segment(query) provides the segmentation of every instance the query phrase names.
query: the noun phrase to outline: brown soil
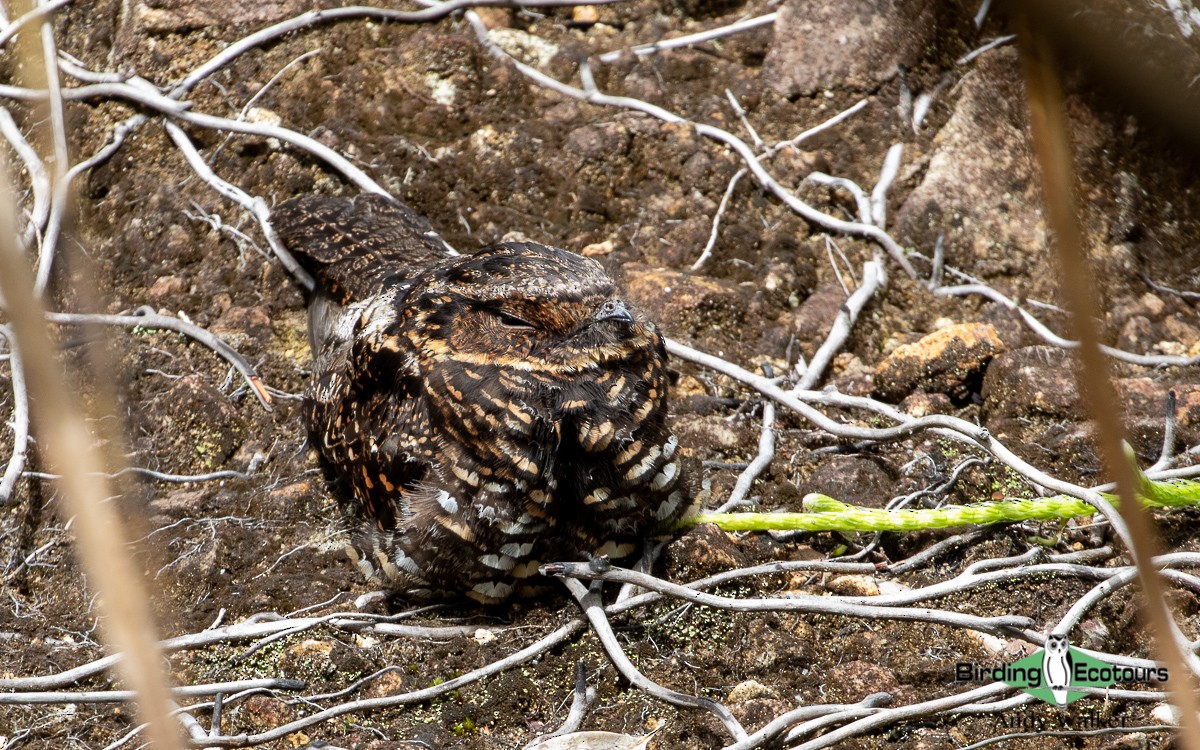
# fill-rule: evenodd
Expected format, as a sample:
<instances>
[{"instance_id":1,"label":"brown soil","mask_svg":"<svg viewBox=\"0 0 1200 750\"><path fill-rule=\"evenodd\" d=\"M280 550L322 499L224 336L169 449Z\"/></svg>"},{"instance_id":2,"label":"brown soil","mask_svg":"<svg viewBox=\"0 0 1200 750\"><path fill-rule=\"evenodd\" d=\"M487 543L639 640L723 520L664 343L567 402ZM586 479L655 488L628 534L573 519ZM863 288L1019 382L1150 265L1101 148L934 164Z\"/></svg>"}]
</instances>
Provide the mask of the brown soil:
<instances>
[{"instance_id":1,"label":"brown soil","mask_svg":"<svg viewBox=\"0 0 1200 750\"><path fill-rule=\"evenodd\" d=\"M687 271L708 239L713 212L740 160L685 125L668 125L636 113L580 103L540 88L485 52L461 18L423 26L354 21L317 26L245 55L194 92L195 110L234 116L248 100L352 159L465 252L513 234L574 250L611 241L612 251L597 257L674 338L752 369L767 361L781 373L815 352L845 297L828 259L825 236L745 178L724 213L714 257L700 274ZM111 362L129 464L178 474L258 467L250 478L179 484L129 480L121 498L165 638L269 612L342 611L369 588L339 550L351 520L329 494L305 440L298 407L309 367L302 298L282 267L259 253L265 246L252 219L194 176L157 121L150 120L112 159L79 180L79 211L53 285L60 309L122 312L147 304L217 332L255 365L266 384L285 393L267 414L214 353L170 331L104 329L96 358ZM919 133L895 113L902 85L899 75L788 99L770 86L763 60L779 41L768 26L695 48L595 65L597 86L745 135L724 93L731 90L764 142L787 139L866 97L866 110L773 162L773 174L808 201L842 217L856 212L845 194L798 184L813 168L873 186L888 145L905 143L904 164L888 204L896 240L929 256L938 233L946 233L947 262L1018 299L1055 300L1057 282L1040 218L1015 51L1001 47L962 67L954 59L1004 31L998 19L976 32L967 6L941 9L932 36L908 67L906 84L918 93L948 80ZM935 297L892 264L887 288L868 306L826 384L980 422L1027 460L1061 478L1090 485L1104 480L1067 364L1002 307L975 297ZM732 688L753 679L770 689L731 706L750 731L797 705L849 701L886 689L897 706L954 692L954 662L991 659L971 634L935 626L781 614L739 614L666 603L615 619L622 643L641 670L672 689L727 701ZM1101 275L1107 342L1133 351L1196 354L1200 331L1195 299L1153 289L1142 277L1195 294L1200 288L1200 201L1193 155L1077 70L1067 76L1088 242ZM563 721L581 658L600 697L585 727L638 734L660 725L656 748L717 748L729 742L720 724L703 712L675 709L633 688L610 666L593 635L584 634L535 661L421 706L351 716L267 747L297 747L312 739L346 747L515 748ZM367 696L413 690L458 675L531 643L579 611L566 597L496 609L448 608L417 621L511 626L493 640L363 639L319 628L243 656L245 643L181 652L169 662L180 683L281 675L305 679L310 693L334 691L388 664L401 669L367 688ZM93 594L75 560L51 484L28 478L0 515L0 677L54 673L99 657ZM752 490L764 509L795 509L811 490L870 505L938 483L968 452L931 434L884 446L844 444L781 408L778 456ZM601 24L572 23L572 9L485 12L488 23L525 32L558 46L545 71L571 81L579 56L694 31L773 10L760 0L635 1L597 8ZM57 28L61 46L95 69L133 70L158 84L174 81L248 30L217 22L152 30L105 0L68 8ZM672 408L682 444L707 462L746 462L756 453L762 407L746 387L688 363L674 362L680 373ZM310 156L262 139L189 129L215 172L273 203L307 192L355 192ZM755 562L816 558L868 541L831 534L733 536L705 527L673 542L658 572L676 582ZM945 388L914 378L915 395L875 387L874 369L897 349L951 323L988 322L1004 351ZM1198 369L1119 366L1132 443L1142 461L1152 464L1161 445L1167 389L1180 397L1180 446L1200 444ZM129 707L81 705L0 708L0 737L30 730L20 747L100 747L132 728ZM1106 531L1081 524L1003 527L901 579L911 586L949 578L974 561L1023 553L1037 536L1058 552L1105 544ZM1047 628L1093 585L1071 579L1050 579L965 594L937 605L978 615L1023 614ZM986 716L891 727L845 746L955 747L1013 730ZM1135 596L1118 592L1089 616L1099 649L1144 657L1150 648ZM72 154L91 154L130 110L110 101L70 104ZM996 163L980 166L975 193L935 183L940 154L964 154L972 117ZM243 702L226 715L225 734L262 731L308 711L282 695ZM1032 491L996 463L969 468L946 496L958 503ZM731 595L829 591L827 577L780 575L722 590ZM897 561L954 532L886 534L870 562ZM1165 549L1198 550L1196 510L1161 516ZM1089 708L1113 724L1149 724L1149 704L1093 701ZM1191 638L1200 637L1196 592L1178 591L1173 600ZM834 236L856 275L877 248L863 240ZM708 471L713 499L728 496L739 470L717 465ZM1018 720L1058 726L1062 715L1045 705L1022 709ZM61 330L65 359L82 363L78 329ZM7 367L1 368L0 420L12 415ZM1045 323L1065 333L1065 315L1031 307ZM1117 747L1120 735L1079 740L1082 747ZM1022 747L1060 747L1060 739L1042 736ZM0 457L11 451L11 431L3 430ZM271 78L310 49L317 54Z\"/></svg>"}]
</instances>

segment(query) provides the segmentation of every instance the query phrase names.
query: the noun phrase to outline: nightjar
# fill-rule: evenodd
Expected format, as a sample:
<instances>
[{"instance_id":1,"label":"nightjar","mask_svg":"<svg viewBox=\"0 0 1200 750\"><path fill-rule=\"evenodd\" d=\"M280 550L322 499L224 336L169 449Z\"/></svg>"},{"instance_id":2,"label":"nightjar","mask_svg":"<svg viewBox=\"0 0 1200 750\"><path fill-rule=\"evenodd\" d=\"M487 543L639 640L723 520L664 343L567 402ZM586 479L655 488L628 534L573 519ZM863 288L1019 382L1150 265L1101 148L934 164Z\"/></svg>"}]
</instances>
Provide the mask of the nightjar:
<instances>
[{"instance_id":1,"label":"nightjar","mask_svg":"<svg viewBox=\"0 0 1200 750\"><path fill-rule=\"evenodd\" d=\"M486 604L533 592L546 584L537 573L539 564L601 556L623 559L694 507L697 468L685 458L667 424L668 373L663 339L654 325L624 303L611 280L593 259L531 242L509 242L453 258L424 218L384 197L364 195L354 199L307 196L279 205L271 220L282 241L318 282L309 299L309 336L315 362L303 409L311 439L339 490L350 495L372 522L354 537L352 555L364 573L414 598L463 594Z\"/></svg>"}]
</instances>

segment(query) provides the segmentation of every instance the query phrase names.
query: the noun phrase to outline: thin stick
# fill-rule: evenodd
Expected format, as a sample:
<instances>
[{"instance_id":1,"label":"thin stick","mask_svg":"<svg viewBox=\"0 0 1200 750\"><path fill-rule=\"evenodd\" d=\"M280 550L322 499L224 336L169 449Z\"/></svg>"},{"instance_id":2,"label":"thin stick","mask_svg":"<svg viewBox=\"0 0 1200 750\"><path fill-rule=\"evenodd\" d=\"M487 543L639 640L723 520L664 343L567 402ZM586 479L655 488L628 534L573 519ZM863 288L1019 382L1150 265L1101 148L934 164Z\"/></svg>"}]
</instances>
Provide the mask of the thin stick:
<instances>
[{"instance_id":1,"label":"thin stick","mask_svg":"<svg viewBox=\"0 0 1200 750\"><path fill-rule=\"evenodd\" d=\"M795 212L810 222L837 232L868 238L883 247L893 259L911 278L916 278L916 272L908 260L904 249L884 230L866 223L847 222L815 209L791 193L769 174L749 144L726 130L711 125L692 122L663 108L635 98L605 95L597 90L586 62L580 65L580 74L584 85L582 89L563 83L512 57L490 40L486 27L476 14L468 11L466 16L481 43L496 57L506 60L525 76L545 87L569 97L594 104L624 108L644 113L668 123L686 123L691 125L699 135L725 144L737 152L758 182Z\"/></svg>"},{"instance_id":2,"label":"thin stick","mask_svg":"<svg viewBox=\"0 0 1200 750\"><path fill-rule=\"evenodd\" d=\"M1004 35L993 40L973 50L962 56L955 61L956 65L961 66L968 64L979 56L995 48L1009 44L1016 40L1016 35Z\"/></svg>"},{"instance_id":3,"label":"thin stick","mask_svg":"<svg viewBox=\"0 0 1200 750\"><path fill-rule=\"evenodd\" d=\"M39 21L52 14L65 5L69 5L73 0L49 0L49 2L43 3L6 26L0 33L0 47L4 46L26 26L34 22Z\"/></svg>"},{"instance_id":4,"label":"thin stick","mask_svg":"<svg viewBox=\"0 0 1200 750\"><path fill-rule=\"evenodd\" d=\"M128 474L140 475L158 481L170 483L187 483L213 481L227 479L245 479L250 477L253 473L225 470L193 475L185 475L162 472L143 467L129 466L114 472L97 475L111 479L117 478ZM62 479L61 475L44 472L30 472L24 472L22 476L29 478L48 481L56 481Z\"/></svg>"},{"instance_id":5,"label":"thin stick","mask_svg":"<svg viewBox=\"0 0 1200 750\"><path fill-rule=\"evenodd\" d=\"M737 22L728 25L705 31L604 53L596 57L602 63L611 63L617 61L627 50L638 56L645 56L655 54L661 51L680 48L727 36L774 23L778 15L777 11Z\"/></svg>"},{"instance_id":6,"label":"thin stick","mask_svg":"<svg viewBox=\"0 0 1200 750\"><path fill-rule=\"evenodd\" d=\"M745 499L755 481L770 464L775 454L775 403L766 400L763 404L763 418L757 455L738 477L727 501L718 508L714 513L723 514L734 508L747 504Z\"/></svg>"},{"instance_id":7,"label":"thin stick","mask_svg":"<svg viewBox=\"0 0 1200 750\"><path fill-rule=\"evenodd\" d=\"M112 98L125 99L185 122L212 129L278 139L302 149L330 166L363 191L390 197L386 190L350 161L329 147L310 137L282 127L263 123L253 123L189 111L190 103L178 101L162 94L149 83L138 79L132 79L128 82L97 83L66 89L61 93L68 100L108 99ZM0 96L39 102L49 97L46 91L5 85L0 85Z\"/></svg>"},{"instance_id":8,"label":"thin stick","mask_svg":"<svg viewBox=\"0 0 1200 750\"><path fill-rule=\"evenodd\" d=\"M252 618L245 622L166 639L158 645L163 652L170 652L202 647L217 643L256 639L303 625L311 628L322 625L356 633L381 634L403 637L426 638L448 638L474 635L479 626L457 626L437 627L411 626L385 621L396 617L373 616L362 613L338 613L334 616L299 618L276 618L265 621L257 621ZM124 654L114 654L58 673L44 676L0 679L0 690L40 691L64 687L101 673L111 668L124 658Z\"/></svg>"},{"instance_id":9,"label":"thin stick","mask_svg":"<svg viewBox=\"0 0 1200 750\"><path fill-rule=\"evenodd\" d=\"M589 589L573 577L564 577L563 582L579 604L614 667L636 687L657 698L672 705L707 710L719 719L735 740L743 739L748 735L740 723L724 705L707 698L690 695L669 689L653 681L640 672L623 651L606 617L598 590ZM657 581L651 576L639 575Z\"/></svg>"},{"instance_id":10,"label":"thin stick","mask_svg":"<svg viewBox=\"0 0 1200 750\"><path fill-rule=\"evenodd\" d=\"M57 46L54 38L52 17L48 15L41 19L40 35L43 58L42 62L47 86L53 155L52 183L55 187L52 196L54 204L51 215L69 213L69 191L58 191L58 186L65 182L64 177L70 166L65 123L64 101L57 63ZM47 286L57 247L57 233L52 234L48 232L41 244L35 281L35 294L40 297Z\"/></svg>"},{"instance_id":11,"label":"thin stick","mask_svg":"<svg viewBox=\"0 0 1200 750\"><path fill-rule=\"evenodd\" d=\"M29 402L25 382L24 370L19 351L13 343L13 334L8 326L0 325L0 335L8 344L10 352L9 363L14 402L12 419L13 435L13 449L0 484L0 507L12 501L17 480L21 477L26 462L29 439Z\"/></svg>"},{"instance_id":12,"label":"thin stick","mask_svg":"<svg viewBox=\"0 0 1200 750\"><path fill-rule=\"evenodd\" d=\"M978 630L1006 636L1031 628L1034 624L1030 618L1014 615L986 617L939 610L898 606L890 607L849 602L842 598L797 594L782 598L732 598L705 593L643 573L615 567L605 569L590 563L571 563L559 562L541 566L540 571L545 575L571 579L598 580L629 583L693 603L718 609L745 612L797 612L888 620L924 622Z\"/></svg>"},{"instance_id":13,"label":"thin stick","mask_svg":"<svg viewBox=\"0 0 1200 750\"><path fill-rule=\"evenodd\" d=\"M785 392L772 382L723 359L704 353L668 338L666 345L668 353L716 370L742 382L796 412L819 428L839 437L857 440L890 441L924 428L961 442L974 445L990 452L1014 471L1035 483L1056 492L1081 498L1098 509L1120 537L1126 538L1128 531L1121 517L1098 492L1059 479L1040 470L1022 459L996 439L987 429L958 418L945 415L932 415L914 418L876 400L823 392ZM804 401L816 403L834 403L842 407L863 408L886 415L897 423L890 428L866 428L841 423L828 417Z\"/></svg>"},{"instance_id":14,"label":"thin stick","mask_svg":"<svg viewBox=\"0 0 1200 750\"><path fill-rule=\"evenodd\" d=\"M1166 412L1164 419L1164 432L1162 446L1158 460L1146 471L1156 471L1169 468L1174 459L1176 443L1176 428L1177 424L1176 411L1176 393L1172 390L1168 390Z\"/></svg>"},{"instance_id":15,"label":"thin stick","mask_svg":"<svg viewBox=\"0 0 1200 750\"><path fill-rule=\"evenodd\" d=\"M750 136L756 148L762 149L766 146L748 119L746 112L731 90L727 88L725 91L727 99L735 113Z\"/></svg>"},{"instance_id":16,"label":"thin stick","mask_svg":"<svg viewBox=\"0 0 1200 750\"><path fill-rule=\"evenodd\" d=\"M238 352L215 335L196 325L175 317L159 314L148 307L142 307L133 315L72 314L68 313L46 313L46 319L55 323L78 325L99 324L138 327L146 329L162 329L171 330L187 336L209 348L230 363L244 378L264 409L271 411L271 399L253 367Z\"/></svg>"},{"instance_id":17,"label":"thin stick","mask_svg":"<svg viewBox=\"0 0 1200 750\"><path fill-rule=\"evenodd\" d=\"M739 742L727 746L722 750L753 750L767 746L770 741L789 729L798 722L826 718L832 721L848 721L860 716L875 714L879 707L890 702L891 696L886 693L874 693L855 704L810 705L799 707L779 716L757 731Z\"/></svg>"},{"instance_id":18,"label":"thin stick","mask_svg":"<svg viewBox=\"0 0 1200 750\"><path fill-rule=\"evenodd\" d=\"M340 704L256 734L228 735L219 735L206 738L205 744L217 747L238 747L261 744L281 739L309 727L352 713L423 703L529 661L560 645L583 629L585 621L574 619L525 648L508 656L494 661L480 668L427 688L406 693L371 699L366 699Z\"/></svg>"},{"instance_id":19,"label":"thin stick","mask_svg":"<svg viewBox=\"0 0 1200 750\"><path fill-rule=\"evenodd\" d=\"M864 264L862 283L840 308L827 336L797 383L795 390L799 391L812 389L824 374L829 365L848 339L860 313L881 288L885 286L887 281L886 268L879 257Z\"/></svg>"},{"instance_id":20,"label":"thin stick","mask_svg":"<svg viewBox=\"0 0 1200 750\"><path fill-rule=\"evenodd\" d=\"M306 291L312 291L315 287L315 282L311 275L299 264L279 239L270 221L270 212L264 200L256 196L251 196L236 186L220 178L206 163L187 136L178 125L170 122L164 122L164 127L191 167L202 179L222 195L240 205L252 214L257 220L272 251L285 267Z\"/></svg>"},{"instance_id":21,"label":"thin stick","mask_svg":"<svg viewBox=\"0 0 1200 750\"><path fill-rule=\"evenodd\" d=\"M885 228L887 221L887 194L899 171L904 148L903 143L896 143L888 151L884 160L879 179L871 194L871 210L870 214L874 224L881 228Z\"/></svg>"},{"instance_id":22,"label":"thin stick","mask_svg":"<svg viewBox=\"0 0 1200 750\"><path fill-rule=\"evenodd\" d=\"M718 237L720 222L738 182L748 173L747 169L741 168L732 177L725 191L712 220L712 225L708 241L701 254L691 267L691 271L699 271L711 256Z\"/></svg>"},{"instance_id":23,"label":"thin stick","mask_svg":"<svg viewBox=\"0 0 1200 750\"><path fill-rule=\"evenodd\" d=\"M936 288L933 293L937 296L954 296L981 295L1018 313L1024 324L1047 343L1066 349L1074 349L1079 347L1079 342L1057 335L1032 315L1019 306L1016 302L997 290L982 284L970 284ZM1188 367L1200 363L1200 355L1189 357L1170 355L1145 355L1128 352L1100 344L1099 349L1106 355L1114 359L1133 364L1150 367Z\"/></svg>"},{"instance_id":24,"label":"thin stick","mask_svg":"<svg viewBox=\"0 0 1200 750\"><path fill-rule=\"evenodd\" d=\"M785 148L795 147L804 141L841 123L867 106L869 100L863 99L855 103L855 104L814 127L808 129L791 139L778 142L763 153L762 158L769 158Z\"/></svg>"},{"instance_id":25,"label":"thin stick","mask_svg":"<svg viewBox=\"0 0 1200 750\"><path fill-rule=\"evenodd\" d=\"M44 252L38 256L45 261L38 266L38 294L42 293L48 281L55 255L54 251L65 219L71 206L71 188L76 177L110 158L121 146L130 131L142 123L147 118L140 114L127 119L114 128L111 140L98 150L89 158L72 166L55 183L52 197L50 213L42 243Z\"/></svg>"},{"instance_id":26,"label":"thin stick","mask_svg":"<svg viewBox=\"0 0 1200 750\"><path fill-rule=\"evenodd\" d=\"M23 243L30 244L41 230L50 214L51 196L51 180L37 151L27 141L7 108L0 107L0 135L4 136L22 161L29 176L33 195L33 205L22 236Z\"/></svg>"},{"instance_id":27,"label":"thin stick","mask_svg":"<svg viewBox=\"0 0 1200 750\"><path fill-rule=\"evenodd\" d=\"M17 692L9 693L0 693L0 705L87 703L112 703L133 701L137 696L133 691L125 690L100 691ZM181 686L172 688L170 693L174 697L196 697L249 689L264 689L294 691L305 689L306 683L301 680L278 678L264 678Z\"/></svg>"},{"instance_id":28,"label":"thin stick","mask_svg":"<svg viewBox=\"0 0 1200 750\"><path fill-rule=\"evenodd\" d=\"M934 715L984 699L1006 694L1017 689L1004 683L996 683L955 694L942 698L894 708L883 708L869 716L862 718L813 740L797 746L797 750L816 750L832 746L841 741L853 737L908 719Z\"/></svg>"},{"instance_id":29,"label":"thin stick","mask_svg":"<svg viewBox=\"0 0 1200 750\"><path fill-rule=\"evenodd\" d=\"M320 49L310 50L298 56L289 62L279 70L261 87L254 94L243 106L239 112L237 119L244 120L252 106L269 91L273 85L279 81L288 70L302 62L316 55L320 54L321 50Z\"/></svg>"},{"instance_id":30,"label":"thin stick","mask_svg":"<svg viewBox=\"0 0 1200 750\"><path fill-rule=\"evenodd\" d=\"M866 192L854 181L843 177L835 177L819 171L814 171L805 177L804 181L827 187L844 189L851 194L855 201L858 214L858 221L864 224L873 224L871 202Z\"/></svg>"},{"instance_id":31,"label":"thin stick","mask_svg":"<svg viewBox=\"0 0 1200 750\"><path fill-rule=\"evenodd\" d=\"M934 291L942 286L945 263L945 233L943 232L938 235L935 245L929 280L926 287L931 291Z\"/></svg>"},{"instance_id":32,"label":"thin stick","mask_svg":"<svg viewBox=\"0 0 1200 750\"><path fill-rule=\"evenodd\" d=\"M178 98L249 50L260 47L300 29L341 20L366 19L416 24L436 21L460 10L475 7L521 7L525 8L573 6L579 4L578 0L449 0L430 4L422 11L403 11L365 6L355 6L309 11L278 23L242 38L227 47L208 61L195 69L171 90L170 97ZM589 0L588 5L600 5L623 1L619 0Z\"/></svg>"},{"instance_id":33,"label":"thin stick","mask_svg":"<svg viewBox=\"0 0 1200 750\"><path fill-rule=\"evenodd\" d=\"M539 736L524 746L523 750L534 750L552 738L578 731L597 696L596 690L587 685L587 672L585 660L578 660L576 667L576 676L572 702L566 718L560 727L552 732Z\"/></svg>"}]
</instances>

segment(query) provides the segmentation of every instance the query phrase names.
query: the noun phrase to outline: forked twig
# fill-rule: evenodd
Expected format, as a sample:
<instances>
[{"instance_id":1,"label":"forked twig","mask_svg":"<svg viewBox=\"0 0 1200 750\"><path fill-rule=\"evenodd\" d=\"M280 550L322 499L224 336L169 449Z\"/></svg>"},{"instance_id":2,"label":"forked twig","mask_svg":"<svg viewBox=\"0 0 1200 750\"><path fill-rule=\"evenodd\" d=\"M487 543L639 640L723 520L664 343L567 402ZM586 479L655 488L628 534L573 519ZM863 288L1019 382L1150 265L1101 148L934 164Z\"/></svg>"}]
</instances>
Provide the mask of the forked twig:
<instances>
[{"instance_id":1,"label":"forked twig","mask_svg":"<svg viewBox=\"0 0 1200 750\"><path fill-rule=\"evenodd\" d=\"M172 316L162 315L147 307L142 307L133 315L78 314L66 313L47 313L46 319L55 323L74 325L97 324L127 326L148 329L167 329L188 336L212 350L231 364L243 377L265 410L271 411L271 399L253 367L237 351L213 334L194 324Z\"/></svg>"}]
</instances>

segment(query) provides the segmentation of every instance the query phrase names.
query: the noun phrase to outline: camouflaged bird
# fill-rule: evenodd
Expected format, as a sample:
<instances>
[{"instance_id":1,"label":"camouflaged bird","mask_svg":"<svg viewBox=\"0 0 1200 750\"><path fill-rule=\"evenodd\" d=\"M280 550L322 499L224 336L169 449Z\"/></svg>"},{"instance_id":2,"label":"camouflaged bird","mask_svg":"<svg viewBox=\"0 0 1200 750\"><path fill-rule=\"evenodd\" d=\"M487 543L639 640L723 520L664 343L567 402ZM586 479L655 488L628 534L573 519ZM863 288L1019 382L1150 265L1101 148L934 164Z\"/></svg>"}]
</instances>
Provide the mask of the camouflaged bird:
<instances>
[{"instance_id":1,"label":"camouflaged bird","mask_svg":"<svg viewBox=\"0 0 1200 750\"><path fill-rule=\"evenodd\" d=\"M537 573L539 564L601 556L618 559L633 555L645 540L694 508L697 472L683 457L667 425L668 374L663 340L656 327L622 301L613 282L595 261L563 250L528 242L505 243L453 258L427 222L409 209L377 195L346 199L308 196L279 205L271 219L282 241L318 282L309 300L309 335L315 361L304 407L308 430L329 471L375 523L354 538L352 555L364 573L416 598L461 593L486 604L533 592L546 584Z\"/></svg>"}]
</instances>

